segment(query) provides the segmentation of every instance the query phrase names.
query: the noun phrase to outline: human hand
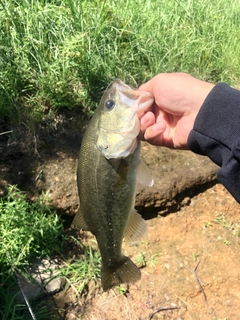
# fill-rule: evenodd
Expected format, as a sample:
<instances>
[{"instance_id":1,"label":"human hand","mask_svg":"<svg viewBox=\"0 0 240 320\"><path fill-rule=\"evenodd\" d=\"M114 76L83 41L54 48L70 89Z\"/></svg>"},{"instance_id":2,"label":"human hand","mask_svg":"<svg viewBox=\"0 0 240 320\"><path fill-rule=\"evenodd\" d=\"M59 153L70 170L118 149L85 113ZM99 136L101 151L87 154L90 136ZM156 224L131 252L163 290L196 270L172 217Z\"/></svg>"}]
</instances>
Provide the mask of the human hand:
<instances>
[{"instance_id":1,"label":"human hand","mask_svg":"<svg viewBox=\"0 0 240 320\"><path fill-rule=\"evenodd\" d=\"M214 86L213 84L197 79L186 73L160 73L146 83L140 86L139 90L149 92L154 96L155 101L150 110L140 119L141 127L139 138L148 142L154 145L180 149L188 149L187 142L189 134L193 127L195 119L205 99Z\"/></svg>"}]
</instances>

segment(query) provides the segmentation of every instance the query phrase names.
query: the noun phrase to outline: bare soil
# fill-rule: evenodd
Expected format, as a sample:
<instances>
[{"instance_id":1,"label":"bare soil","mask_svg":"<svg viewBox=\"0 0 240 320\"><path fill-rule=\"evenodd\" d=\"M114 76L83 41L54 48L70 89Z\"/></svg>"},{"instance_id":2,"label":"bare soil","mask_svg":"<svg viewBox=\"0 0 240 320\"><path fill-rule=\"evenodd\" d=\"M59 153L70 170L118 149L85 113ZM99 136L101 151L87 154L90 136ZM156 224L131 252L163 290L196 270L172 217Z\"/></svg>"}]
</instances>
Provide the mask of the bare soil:
<instances>
[{"instance_id":1,"label":"bare soil","mask_svg":"<svg viewBox=\"0 0 240 320\"><path fill-rule=\"evenodd\" d=\"M240 259L239 255L240 241L240 207L222 185L217 184L192 198L187 206L182 207L178 212L148 220L148 234L144 240L136 246L132 247L124 245L124 252L136 262L142 271L142 278L137 284L129 286L124 294L114 289L106 293L93 289L87 299L78 302L73 291L69 290L64 297L60 294L55 297L57 304L62 307L65 301L64 319L108 320L122 319L137 320L160 319L190 320L207 319L222 319L235 320L240 319ZM174 307L178 309L169 309Z\"/></svg>"}]
</instances>

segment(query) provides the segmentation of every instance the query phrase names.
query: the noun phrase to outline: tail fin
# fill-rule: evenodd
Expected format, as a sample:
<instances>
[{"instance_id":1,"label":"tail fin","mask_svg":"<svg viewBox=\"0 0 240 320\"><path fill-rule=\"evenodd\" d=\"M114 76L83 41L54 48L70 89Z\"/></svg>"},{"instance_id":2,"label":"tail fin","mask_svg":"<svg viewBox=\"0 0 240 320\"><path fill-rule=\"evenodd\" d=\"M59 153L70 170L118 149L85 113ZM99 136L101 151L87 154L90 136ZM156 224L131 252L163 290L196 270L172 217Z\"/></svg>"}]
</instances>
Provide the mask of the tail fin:
<instances>
[{"instance_id":1,"label":"tail fin","mask_svg":"<svg viewBox=\"0 0 240 320\"><path fill-rule=\"evenodd\" d=\"M122 283L128 283L126 284L138 282L137 281L141 279L141 273L137 266L127 257L123 256L119 263L115 266L106 268L102 267L101 277L103 290L106 291L110 289L115 286L119 285Z\"/></svg>"}]
</instances>

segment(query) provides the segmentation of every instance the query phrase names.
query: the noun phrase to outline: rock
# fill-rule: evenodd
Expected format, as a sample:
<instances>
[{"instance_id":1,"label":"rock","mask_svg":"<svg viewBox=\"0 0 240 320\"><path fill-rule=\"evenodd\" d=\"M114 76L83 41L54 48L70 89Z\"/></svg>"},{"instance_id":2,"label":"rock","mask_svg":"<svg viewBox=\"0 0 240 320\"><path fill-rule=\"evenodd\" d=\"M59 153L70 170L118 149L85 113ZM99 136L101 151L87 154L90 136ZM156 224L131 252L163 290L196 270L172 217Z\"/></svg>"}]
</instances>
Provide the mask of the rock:
<instances>
[{"instance_id":1,"label":"rock","mask_svg":"<svg viewBox=\"0 0 240 320\"><path fill-rule=\"evenodd\" d=\"M62 289L64 280L60 277L58 277L58 269L59 265L57 261L49 259L44 259L35 261L29 270L29 272L26 276L21 273L17 272L18 280L24 293L28 300L36 298L43 294L54 294ZM19 286L15 289L18 293L16 297L18 303L23 303L24 299Z\"/></svg>"}]
</instances>

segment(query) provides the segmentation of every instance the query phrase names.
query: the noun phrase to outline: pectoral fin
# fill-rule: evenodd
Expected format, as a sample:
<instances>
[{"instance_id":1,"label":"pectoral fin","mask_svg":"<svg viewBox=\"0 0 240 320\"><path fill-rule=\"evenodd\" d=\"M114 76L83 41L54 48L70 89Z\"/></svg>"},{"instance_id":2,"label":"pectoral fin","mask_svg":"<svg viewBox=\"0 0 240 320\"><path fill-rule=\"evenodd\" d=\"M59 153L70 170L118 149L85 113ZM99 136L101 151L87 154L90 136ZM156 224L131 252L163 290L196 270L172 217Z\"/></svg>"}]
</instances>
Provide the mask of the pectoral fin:
<instances>
[{"instance_id":1,"label":"pectoral fin","mask_svg":"<svg viewBox=\"0 0 240 320\"><path fill-rule=\"evenodd\" d=\"M153 180L150 172L146 164L144 163L142 159L141 158L139 163L138 170L138 179L141 184L149 186L153 186L154 181Z\"/></svg>"},{"instance_id":2,"label":"pectoral fin","mask_svg":"<svg viewBox=\"0 0 240 320\"><path fill-rule=\"evenodd\" d=\"M89 228L86 223L83 217L83 215L80 209L79 207L79 209L73 220L72 224L70 225L73 227L85 230L85 231L89 231Z\"/></svg>"},{"instance_id":3,"label":"pectoral fin","mask_svg":"<svg viewBox=\"0 0 240 320\"><path fill-rule=\"evenodd\" d=\"M131 213L128 225L124 235L125 240L130 243L133 243L138 241L146 234L147 230L147 224L146 222L137 211L133 208L131 212Z\"/></svg>"}]
</instances>

